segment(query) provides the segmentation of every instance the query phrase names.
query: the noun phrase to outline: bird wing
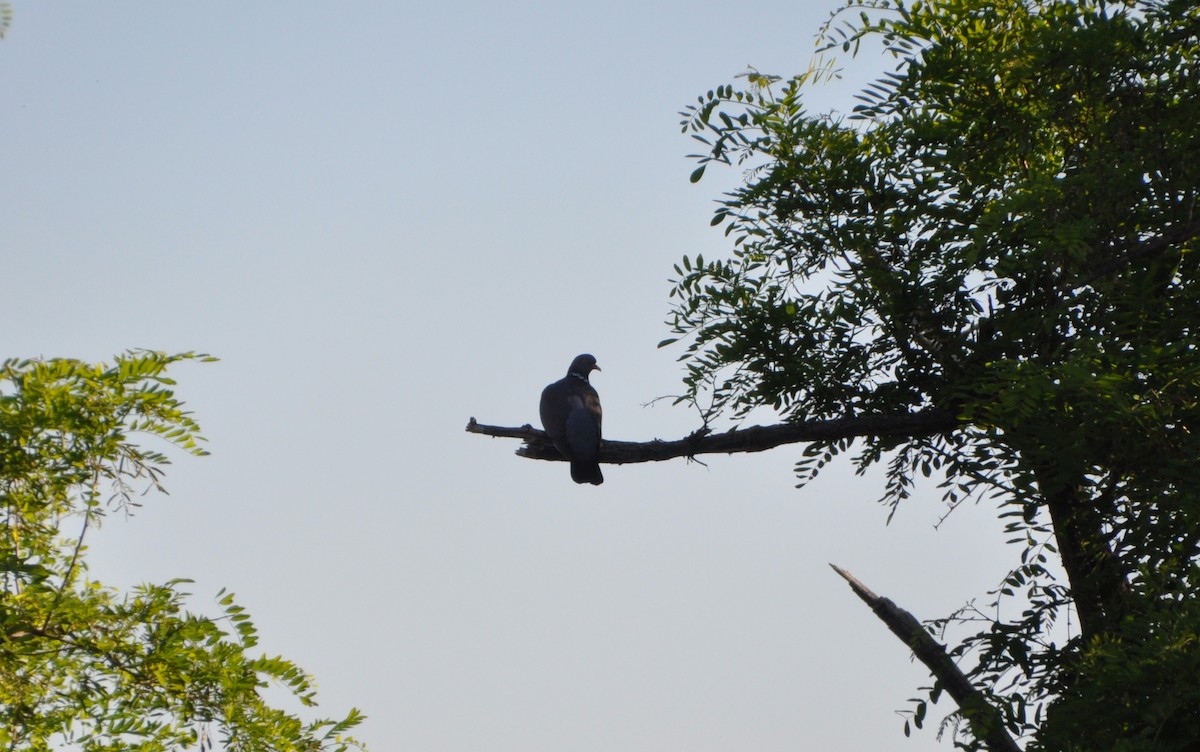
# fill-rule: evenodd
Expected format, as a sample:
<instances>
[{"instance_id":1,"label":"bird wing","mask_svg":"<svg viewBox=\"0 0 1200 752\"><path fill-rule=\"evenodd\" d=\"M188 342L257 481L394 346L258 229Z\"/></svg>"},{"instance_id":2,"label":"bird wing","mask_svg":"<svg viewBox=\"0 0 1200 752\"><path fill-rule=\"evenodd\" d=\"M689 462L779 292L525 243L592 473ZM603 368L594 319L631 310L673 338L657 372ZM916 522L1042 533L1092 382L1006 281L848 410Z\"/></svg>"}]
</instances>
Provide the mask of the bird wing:
<instances>
[{"instance_id":1,"label":"bird wing","mask_svg":"<svg viewBox=\"0 0 1200 752\"><path fill-rule=\"evenodd\" d=\"M600 429L599 416L590 409L585 399L578 395L573 395L569 401L569 408L565 424L565 439L569 449L568 459L584 463L591 463L597 460L601 434Z\"/></svg>"}]
</instances>

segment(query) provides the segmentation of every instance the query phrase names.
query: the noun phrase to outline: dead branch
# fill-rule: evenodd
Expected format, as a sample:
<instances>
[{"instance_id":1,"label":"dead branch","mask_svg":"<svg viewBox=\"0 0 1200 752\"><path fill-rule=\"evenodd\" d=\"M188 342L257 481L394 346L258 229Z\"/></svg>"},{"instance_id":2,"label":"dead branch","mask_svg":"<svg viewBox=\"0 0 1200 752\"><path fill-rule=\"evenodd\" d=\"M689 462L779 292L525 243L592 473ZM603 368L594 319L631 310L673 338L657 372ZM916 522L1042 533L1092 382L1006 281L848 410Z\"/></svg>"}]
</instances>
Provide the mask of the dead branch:
<instances>
[{"instance_id":1,"label":"dead branch","mask_svg":"<svg viewBox=\"0 0 1200 752\"><path fill-rule=\"evenodd\" d=\"M863 416L740 428L713 435L708 428L702 428L681 439L640 442L603 440L600 452L600 463L621 464L661 461L704 454L764 451L788 443L836 440L861 436L893 436L902 438L950 432L960 424L957 417L949 411L931 408L920 412L882 416ZM480 424L472 416L466 428L468 432L496 437L520 439L525 443L515 451L518 456L542 460L564 460L545 433L528 424L518 427L505 427Z\"/></svg>"},{"instance_id":2,"label":"dead branch","mask_svg":"<svg viewBox=\"0 0 1200 752\"><path fill-rule=\"evenodd\" d=\"M847 571L830 564L833 569L848 582L855 594L868 604L889 629L907 645L958 705L976 738L982 739L991 752L1021 752L1014 739L1006 732L1000 712L957 666L944 647L933 638L913 615L887 598L876 595Z\"/></svg>"}]
</instances>

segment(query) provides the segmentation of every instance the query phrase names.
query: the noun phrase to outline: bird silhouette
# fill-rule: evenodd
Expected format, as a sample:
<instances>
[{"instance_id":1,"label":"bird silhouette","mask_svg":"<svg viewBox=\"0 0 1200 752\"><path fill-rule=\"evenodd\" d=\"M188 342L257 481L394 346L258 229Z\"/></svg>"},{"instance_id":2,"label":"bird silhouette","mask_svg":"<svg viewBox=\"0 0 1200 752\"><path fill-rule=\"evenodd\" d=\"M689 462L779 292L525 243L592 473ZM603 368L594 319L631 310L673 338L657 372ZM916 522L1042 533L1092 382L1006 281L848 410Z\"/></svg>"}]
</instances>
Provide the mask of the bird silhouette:
<instances>
[{"instance_id":1,"label":"bird silhouette","mask_svg":"<svg viewBox=\"0 0 1200 752\"><path fill-rule=\"evenodd\" d=\"M591 370L601 370L591 354L581 354L573 360L565 377L547 386L542 392L539 409L542 425L557 449L570 463L571 478L577 483L602 484L604 479L597 461L601 438L602 411L598 395L588 380Z\"/></svg>"}]
</instances>

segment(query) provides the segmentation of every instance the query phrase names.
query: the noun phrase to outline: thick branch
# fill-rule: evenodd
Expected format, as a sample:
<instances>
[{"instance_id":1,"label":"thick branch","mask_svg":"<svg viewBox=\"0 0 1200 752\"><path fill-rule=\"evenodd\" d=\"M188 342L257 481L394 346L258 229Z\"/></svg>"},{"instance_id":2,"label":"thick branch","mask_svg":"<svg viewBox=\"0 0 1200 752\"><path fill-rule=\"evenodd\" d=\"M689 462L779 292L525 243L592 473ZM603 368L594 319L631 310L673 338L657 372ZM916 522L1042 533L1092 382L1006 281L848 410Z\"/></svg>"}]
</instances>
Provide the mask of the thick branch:
<instances>
[{"instance_id":1,"label":"thick branch","mask_svg":"<svg viewBox=\"0 0 1200 752\"><path fill-rule=\"evenodd\" d=\"M1125 612L1124 598L1129 586L1125 573L1104 532L1101 516L1090 498L1081 496L1078 485L1054 486L1051 481L1039 479L1051 518L1062 564L1069 581L1083 636L1087 638L1117 629Z\"/></svg>"},{"instance_id":2,"label":"thick branch","mask_svg":"<svg viewBox=\"0 0 1200 752\"><path fill-rule=\"evenodd\" d=\"M600 463L615 464L660 461L703 454L765 451L784 444L817 441L827 441L864 436L891 436L904 438L949 432L960 424L953 412L937 409L928 409L921 412L882 416L864 416L748 427L715 434L703 428L682 439L667 441L657 439L645 442L603 440L600 452ZM468 432L503 438L518 438L526 443L515 452L520 456L532 459L563 460L544 432L527 424L520 427L503 427L480 424L472 417L466 428Z\"/></svg>"},{"instance_id":3,"label":"thick branch","mask_svg":"<svg viewBox=\"0 0 1200 752\"><path fill-rule=\"evenodd\" d=\"M914 655L923 663L958 705L977 739L982 739L990 752L1021 752L1015 741L1006 731L999 711L956 665L943 646L930 635L913 615L887 598L876 595L848 572L831 563L832 568L849 583L856 595L869 605L877 616L912 650Z\"/></svg>"},{"instance_id":4,"label":"thick branch","mask_svg":"<svg viewBox=\"0 0 1200 752\"><path fill-rule=\"evenodd\" d=\"M1133 265L1138 262L1158 256L1180 244L1200 236L1200 220L1170 228L1161 236L1122 248L1111 248L1109 257L1101 263L1096 264L1081 278L1063 284L1060 289L1065 291L1093 283L1097 280Z\"/></svg>"}]
</instances>

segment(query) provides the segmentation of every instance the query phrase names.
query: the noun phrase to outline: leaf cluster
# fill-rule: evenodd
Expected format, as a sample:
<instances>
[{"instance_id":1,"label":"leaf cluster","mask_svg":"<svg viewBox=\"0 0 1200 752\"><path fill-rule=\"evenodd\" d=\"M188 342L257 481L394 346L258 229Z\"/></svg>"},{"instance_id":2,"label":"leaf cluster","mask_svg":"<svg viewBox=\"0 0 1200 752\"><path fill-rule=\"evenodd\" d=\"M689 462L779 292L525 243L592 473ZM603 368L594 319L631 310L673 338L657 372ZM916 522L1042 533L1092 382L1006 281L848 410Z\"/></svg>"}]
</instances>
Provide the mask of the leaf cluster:
<instances>
[{"instance_id":1,"label":"leaf cluster","mask_svg":"<svg viewBox=\"0 0 1200 752\"><path fill-rule=\"evenodd\" d=\"M672 340L682 343L688 399L735 418L765 406L794 421L908 413L936 406L960 415L961 429L941 436L877 437L810 445L797 467L802 482L853 445L859 469L886 462L885 500L895 512L919 478L938 476L949 509L968 500L997 503L1007 536L1023 553L982 609L969 608L936 626L977 625L958 648L975 661L974 677L1004 710L1012 730L1047 748L1076 732L1086 713L1102 713L1123 738L1147 738L1169 750L1172 739L1200 738L1200 692L1177 686L1179 701L1155 706L1145 693L1151 682L1192 671L1200 649L1181 635L1200 629L1194 613L1168 606L1197 594L1196 564L1200 541L1200 438L1200 282L1197 278L1200 173L1200 8L1179 0L1130 2L1014 0L852 1L827 24L818 43L823 54L858 51L865 41L878 42L895 66L865 88L850 113L808 113L805 92L830 77L824 64L789 80L752 72L749 88L716 87L683 112L682 129L705 147L692 180L714 164L743 168L745 183L722 198L712 218L733 244L728 259L685 259L673 281Z\"/></svg>"},{"instance_id":2,"label":"leaf cluster","mask_svg":"<svg viewBox=\"0 0 1200 752\"><path fill-rule=\"evenodd\" d=\"M315 704L312 678L287 659L253 655L257 637L252 621L230 594L219 595L220 615L202 616L186 609L185 580L143 585L123 594L87 576L85 536L112 510L132 511L146 491L161 490L162 471L170 458L163 452L140 445L143 436L188 454L205 454L199 425L175 395L166 369L182 361L213 359L193 352L176 355L139 351L117 356L112 364L91 364L69 359L6 361L0 368L0 748L7 750L162 750L212 746L215 739L228 750L345 750L359 745L346 733L362 720L357 710L340 720L305 721L266 702L261 691L271 684L282 688L305 705Z\"/></svg>"}]
</instances>

